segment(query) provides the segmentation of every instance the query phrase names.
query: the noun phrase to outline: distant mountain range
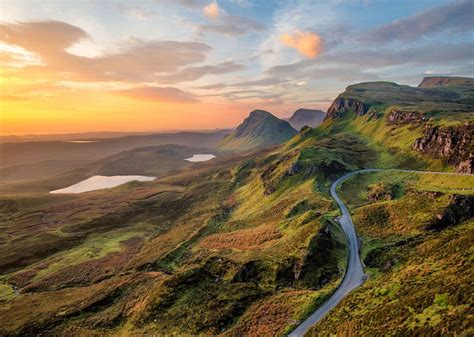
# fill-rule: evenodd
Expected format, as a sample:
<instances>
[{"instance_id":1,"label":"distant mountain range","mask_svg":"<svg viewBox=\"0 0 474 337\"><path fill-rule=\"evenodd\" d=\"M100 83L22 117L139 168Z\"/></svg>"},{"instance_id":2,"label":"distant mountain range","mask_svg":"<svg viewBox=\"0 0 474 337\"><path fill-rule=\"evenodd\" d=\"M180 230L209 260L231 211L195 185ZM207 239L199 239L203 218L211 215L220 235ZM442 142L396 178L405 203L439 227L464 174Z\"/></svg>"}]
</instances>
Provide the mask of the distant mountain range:
<instances>
[{"instance_id":1,"label":"distant mountain range","mask_svg":"<svg viewBox=\"0 0 474 337\"><path fill-rule=\"evenodd\" d=\"M249 151L283 143L298 133L288 122L278 118L267 111L261 110L253 110L250 114L233 132L225 137L218 147L220 150L229 151Z\"/></svg>"},{"instance_id":2,"label":"distant mountain range","mask_svg":"<svg viewBox=\"0 0 474 337\"><path fill-rule=\"evenodd\" d=\"M325 111L318 110L299 108L301 109L296 110L290 118L286 119L294 129L299 130L305 126L316 127L320 125L323 121L326 115Z\"/></svg>"}]
</instances>

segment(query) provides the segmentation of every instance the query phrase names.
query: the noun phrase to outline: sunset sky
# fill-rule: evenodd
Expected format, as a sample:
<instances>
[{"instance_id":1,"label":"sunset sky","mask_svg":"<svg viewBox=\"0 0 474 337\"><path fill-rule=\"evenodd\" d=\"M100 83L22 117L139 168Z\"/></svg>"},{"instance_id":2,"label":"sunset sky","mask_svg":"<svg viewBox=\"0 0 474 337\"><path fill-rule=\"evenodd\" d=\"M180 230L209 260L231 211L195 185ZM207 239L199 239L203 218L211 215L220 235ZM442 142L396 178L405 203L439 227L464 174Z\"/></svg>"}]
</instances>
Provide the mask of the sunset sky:
<instances>
[{"instance_id":1,"label":"sunset sky","mask_svg":"<svg viewBox=\"0 0 474 337\"><path fill-rule=\"evenodd\" d=\"M474 76L474 1L403 0L303 0L299 1L281 0L144 0L140 1L84 0L0 0L0 133L5 134L47 133L95 131L148 131L172 129L210 129L236 126L252 109L262 108L284 118L300 107L326 109L334 98L349 84L364 81L392 81L416 86L423 77L437 75Z\"/></svg>"}]
</instances>

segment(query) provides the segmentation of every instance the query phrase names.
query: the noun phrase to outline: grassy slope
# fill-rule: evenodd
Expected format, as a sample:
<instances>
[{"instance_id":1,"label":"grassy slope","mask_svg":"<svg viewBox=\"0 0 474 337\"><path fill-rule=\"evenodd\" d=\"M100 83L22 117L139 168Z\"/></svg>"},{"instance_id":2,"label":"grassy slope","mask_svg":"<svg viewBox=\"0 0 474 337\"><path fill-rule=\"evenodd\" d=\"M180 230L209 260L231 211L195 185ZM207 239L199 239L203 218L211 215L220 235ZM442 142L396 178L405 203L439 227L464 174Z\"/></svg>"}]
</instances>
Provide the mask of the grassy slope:
<instances>
[{"instance_id":1,"label":"grassy slope","mask_svg":"<svg viewBox=\"0 0 474 337\"><path fill-rule=\"evenodd\" d=\"M337 159L341 162L369 150L354 140L347 141L356 148L339 149L312 137L301 136L281 149L255 157L198 165L193 169L149 183L132 183L107 191L92 192L79 195L51 195L18 193L3 199L1 226L3 230L0 259L2 291L0 330L4 333L24 333L42 331L84 333L107 331L130 333L216 333L226 329L230 335L238 335L244 331L266 331L270 325L254 318L264 314L266 305L272 305L273 314L267 318L274 333L281 333L306 315L332 291L342 275L345 250L340 230L325 219L325 214L335 208L327 194L328 178L325 174L314 175L312 170L324 160L328 165ZM300 171L287 175L288 170L296 163L304 163ZM21 308L35 304L34 310L26 312ZM12 294L12 284L20 290L19 295ZM67 299L62 306L56 305L64 295ZM272 192L265 195L265 187L272 185ZM347 162L347 170L358 165ZM96 300L88 294L99 292Z\"/></svg>"},{"instance_id":2,"label":"grassy slope","mask_svg":"<svg viewBox=\"0 0 474 337\"><path fill-rule=\"evenodd\" d=\"M341 187L340 193L346 203L350 205L357 231L363 237L362 256L370 277L366 283L347 297L330 315L310 331L311 336L332 334L347 335L409 334L448 335L468 334L473 324L472 312L469 308L473 300L469 297L472 274L471 266L474 224L472 220L464 220L459 224L436 231L426 229L449 205L452 194L474 195L474 177L464 177L425 175L406 173L383 172L366 174L352 178ZM380 182L386 186L393 184L399 185L391 200L369 201L370 186Z\"/></svg>"}]
</instances>

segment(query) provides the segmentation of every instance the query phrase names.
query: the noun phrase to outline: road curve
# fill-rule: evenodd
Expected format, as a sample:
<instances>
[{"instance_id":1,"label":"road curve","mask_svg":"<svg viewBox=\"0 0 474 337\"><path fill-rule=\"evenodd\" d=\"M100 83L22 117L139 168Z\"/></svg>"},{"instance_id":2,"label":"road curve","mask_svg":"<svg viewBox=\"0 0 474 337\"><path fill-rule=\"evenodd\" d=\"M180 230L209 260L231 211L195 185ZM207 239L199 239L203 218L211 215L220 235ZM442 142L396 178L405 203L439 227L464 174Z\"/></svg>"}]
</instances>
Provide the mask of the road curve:
<instances>
[{"instance_id":1,"label":"road curve","mask_svg":"<svg viewBox=\"0 0 474 337\"><path fill-rule=\"evenodd\" d=\"M331 186L330 192L332 196L337 203L341 211L342 215L339 221L349 243L349 257L345 275L342 282L334 294L309 317L287 336L292 337L298 337L302 336L313 326L326 316L330 310L334 308L348 293L359 286L365 281L367 277L364 272L362 264L359 255L359 247L354 225L350 216L349 210L339 197L336 192L338 185L350 177L360 173L386 171L390 171L439 174L454 175L473 175L445 172L408 170L398 169L363 169L357 171L351 172L344 175L335 181Z\"/></svg>"}]
</instances>

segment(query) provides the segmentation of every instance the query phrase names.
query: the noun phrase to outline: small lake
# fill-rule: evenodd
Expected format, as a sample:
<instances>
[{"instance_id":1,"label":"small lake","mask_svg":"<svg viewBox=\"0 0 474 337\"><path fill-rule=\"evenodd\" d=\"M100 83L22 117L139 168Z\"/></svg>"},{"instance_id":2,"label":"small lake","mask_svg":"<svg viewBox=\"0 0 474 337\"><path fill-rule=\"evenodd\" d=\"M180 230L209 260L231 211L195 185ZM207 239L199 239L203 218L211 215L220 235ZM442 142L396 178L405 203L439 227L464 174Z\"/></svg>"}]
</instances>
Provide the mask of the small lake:
<instances>
[{"instance_id":1,"label":"small lake","mask_svg":"<svg viewBox=\"0 0 474 337\"><path fill-rule=\"evenodd\" d=\"M200 162L207 161L216 157L215 155L211 154L194 154L192 157L184 159L187 161L192 162Z\"/></svg>"},{"instance_id":2,"label":"small lake","mask_svg":"<svg viewBox=\"0 0 474 337\"><path fill-rule=\"evenodd\" d=\"M97 175L65 188L52 191L49 192L54 194L67 193L79 193L102 189L110 188L118 186L131 181L153 181L156 177L145 176L135 175L113 176L103 176Z\"/></svg>"}]
</instances>

